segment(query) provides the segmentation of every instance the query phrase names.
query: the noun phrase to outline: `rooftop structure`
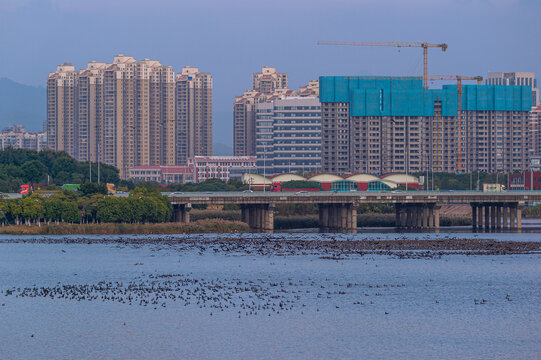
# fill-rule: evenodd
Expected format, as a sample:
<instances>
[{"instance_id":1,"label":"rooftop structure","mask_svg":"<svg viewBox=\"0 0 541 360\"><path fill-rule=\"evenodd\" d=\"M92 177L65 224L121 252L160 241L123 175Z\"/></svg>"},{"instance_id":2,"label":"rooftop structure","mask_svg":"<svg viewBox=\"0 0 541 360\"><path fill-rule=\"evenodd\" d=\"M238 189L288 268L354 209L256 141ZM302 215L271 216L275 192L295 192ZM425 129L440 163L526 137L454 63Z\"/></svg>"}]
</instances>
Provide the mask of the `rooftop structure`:
<instances>
[{"instance_id":1,"label":"rooftop structure","mask_svg":"<svg viewBox=\"0 0 541 360\"><path fill-rule=\"evenodd\" d=\"M263 66L261 73L253 73L253 90L261 92L265 94L270 94L278 89L288 89L288 77L287 73L278 73L275 68L267 66Z\"/></svg>"}]
</instances>

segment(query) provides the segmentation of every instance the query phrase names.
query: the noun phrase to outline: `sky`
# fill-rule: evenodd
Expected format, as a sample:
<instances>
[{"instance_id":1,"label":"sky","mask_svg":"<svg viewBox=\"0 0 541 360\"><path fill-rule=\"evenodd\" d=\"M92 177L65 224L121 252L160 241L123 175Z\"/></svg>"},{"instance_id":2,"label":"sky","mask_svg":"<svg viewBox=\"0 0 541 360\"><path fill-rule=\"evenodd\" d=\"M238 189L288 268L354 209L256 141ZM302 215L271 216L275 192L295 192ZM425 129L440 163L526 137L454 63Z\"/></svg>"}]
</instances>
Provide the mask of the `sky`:
<instances>
[{"instance_id":1,"label":"sky","mask_svg":"<svg viewBox=\"0 0 541 360\"><path fill-rule=\"evenodd\" d=\"M289 87L295 89L322 75L416 75L422 73L422 50L375 47L317 46L317 40L361 41L423 41L449 44L447 52L436 49L429 51L429 73L440 75L485 75L490 71L531 71L541 74L541 53L540 0L234 0L204 0L190 1L156 0L0 0L0 76L28 85L45 86L47 75L63 62L72 62L79 70L92 60L111 62L114 55L122 53L140 59L155 59L179 72L186 65L199 67L200 71L212 73L214 81L214 141L232 146L232 113L234 97L251 88L252 75L266 65L276 67L278 71L289 73Z\"/></svg>"}]
</instances>

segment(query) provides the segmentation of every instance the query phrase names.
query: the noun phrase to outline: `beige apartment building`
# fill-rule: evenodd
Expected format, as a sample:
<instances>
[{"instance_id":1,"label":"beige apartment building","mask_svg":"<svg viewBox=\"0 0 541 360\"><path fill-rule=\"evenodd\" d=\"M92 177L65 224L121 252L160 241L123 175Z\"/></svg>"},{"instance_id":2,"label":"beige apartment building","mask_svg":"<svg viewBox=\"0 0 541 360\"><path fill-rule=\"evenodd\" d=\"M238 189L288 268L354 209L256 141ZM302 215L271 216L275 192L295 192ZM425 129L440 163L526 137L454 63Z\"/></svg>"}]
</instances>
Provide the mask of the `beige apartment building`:
<instances>
[{"instance_id":1,"label":"beige apartment building","mask_svg":"<svg viewBox=\"0 0 541 360\"><path fill-rule=\"evenodd\" d=\"M274 67L263 66L261 73L253 73L253 85L252 89L261 92L265 94L269 94L273 93L276 89L288 89L288 77L287 73L278 73Z\"/></svg>"},{"instance_id":2,"label":"beige apartment building","mask_svg":"<svg viewBox=\"0 0 541 360\"><path fill-rule=\"evenodd\" d=\"M176 127L177 147L175 153L175 161L179 164L187 164L187 161L195 156L208 156L212 155L212 102L213 80L209 73L201 73L198 68L187 66L182 69L182 73L176 74Z\"/></svg>"},{"instance_id":3,"label":"beige apartment building","mask_svg":"<svg viewBox=\"0 0 541 360\"><path fill-rule=\"evenodd\" d=\"M47 81L47 132L52 141L48 144L51 149L65 151L79 161L99 161L119 168L122 177L126 177L130 168L135 166L184 164L179 162L178 149L200 147L190 151L206 153L213 150L208 142L212 137L212 79L209 74L204 74L205 83L210 85L210 90L203 95L193 91L184 91L184 85L195 81L176 78L172 67L163 65L155 60L145 59L137 62L132 56L117 55L111 63L90 61L86 69L77 70L69 63L58 66L57 71L50 74ZM192 120L191 131L180 136L178 128L187 121ZM185 68L191 71L190 78L199 78L198 68ZM198 85L191 84L192 89L197 89ZM181 113L177 112L178 107L185 110Z\"/></svg>"}]
</instances>

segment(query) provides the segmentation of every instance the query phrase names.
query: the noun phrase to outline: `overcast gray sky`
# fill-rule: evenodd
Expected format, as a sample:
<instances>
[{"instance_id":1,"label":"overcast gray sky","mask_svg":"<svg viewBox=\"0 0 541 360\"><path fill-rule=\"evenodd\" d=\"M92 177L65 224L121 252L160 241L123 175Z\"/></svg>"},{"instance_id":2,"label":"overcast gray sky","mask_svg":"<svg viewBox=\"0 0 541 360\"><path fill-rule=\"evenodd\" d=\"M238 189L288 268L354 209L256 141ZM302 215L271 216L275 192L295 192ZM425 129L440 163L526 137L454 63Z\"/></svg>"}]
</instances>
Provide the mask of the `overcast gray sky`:
<instances>
[{"instance_id":1,"label":"overcast gray sky","mask_svg":"<svg viewBox=\"0 0 541 360\"><path fill-rule=\"evenodd\" d=\"M115 54L121 53L137 57L156 59L178 71L185 65L198 66L201 71L213 73L214 81L214 137L217 142L232 145L232 100L251 86L251 74L260 70L263 65L275 66L278 70L289 74L290 88L296 88L321 75L409 75L422 73L421 49L317 46L316 40L381 41L415 41L446 42L450 46L446 54L434 48L429 55L429 73L436 74L486 75L488 71L540 71L541 61L540 0L289 0L204 0L192 1L154 0L0 0L0 75L25 84L45 86L46 75L59 64L69 60L79 69L91 60L110 61Z\"/></svg>"}]
</instances>

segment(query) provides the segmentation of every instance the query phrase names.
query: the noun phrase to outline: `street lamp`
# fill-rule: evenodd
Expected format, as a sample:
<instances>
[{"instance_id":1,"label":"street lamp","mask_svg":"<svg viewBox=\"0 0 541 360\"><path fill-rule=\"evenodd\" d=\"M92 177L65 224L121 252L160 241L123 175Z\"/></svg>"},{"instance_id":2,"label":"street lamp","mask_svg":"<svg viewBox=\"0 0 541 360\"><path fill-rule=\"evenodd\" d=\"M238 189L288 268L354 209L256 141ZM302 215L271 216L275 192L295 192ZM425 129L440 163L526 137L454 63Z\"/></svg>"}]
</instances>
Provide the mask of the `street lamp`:
<instances>
[{"instance_id":1,"label":"street lamp","mask_svg":"<svg viewBox=\"0 0 541 360\"><path fill-rule=\"evenodd\" d=\"M264 170L264 188L263 190L265 193L266 189L266 141L263 141L264 152L263 156Z\"/></svg>"}]
</instances>

